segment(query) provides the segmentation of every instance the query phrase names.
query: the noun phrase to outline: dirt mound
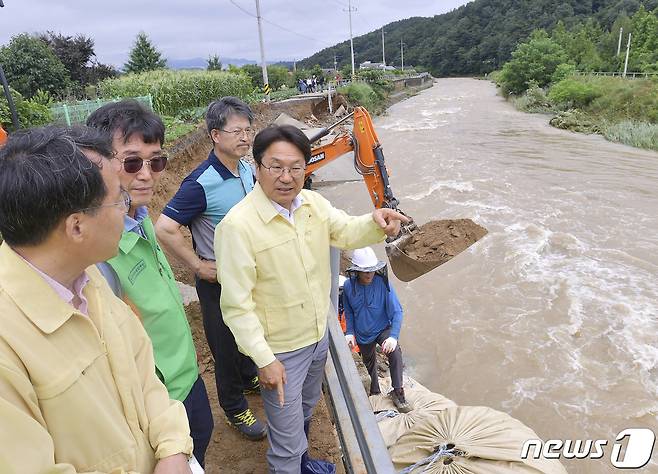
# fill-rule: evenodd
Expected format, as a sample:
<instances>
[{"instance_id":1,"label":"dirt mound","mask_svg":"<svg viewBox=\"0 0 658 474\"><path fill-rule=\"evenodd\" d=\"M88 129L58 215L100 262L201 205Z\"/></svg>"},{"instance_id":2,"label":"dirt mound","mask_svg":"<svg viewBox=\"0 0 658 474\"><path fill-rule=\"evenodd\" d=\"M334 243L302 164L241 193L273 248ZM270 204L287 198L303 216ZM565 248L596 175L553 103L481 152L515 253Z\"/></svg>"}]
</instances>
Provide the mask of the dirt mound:
<instances>
[{"instance_id":1,"label":"dirt mound","mask_svg":"<svg viewBox=\"0 0 658 474\"><path fill-rule=\"evenodd\" d=\"M444 262L450 259L474 243L487 234L487 230L469 219L458 219L454 220L447 220L431 221L419 227L418 231L411 237L407 244L402 250L411 258L424 262Z\"/></svg>"}]
</instances>

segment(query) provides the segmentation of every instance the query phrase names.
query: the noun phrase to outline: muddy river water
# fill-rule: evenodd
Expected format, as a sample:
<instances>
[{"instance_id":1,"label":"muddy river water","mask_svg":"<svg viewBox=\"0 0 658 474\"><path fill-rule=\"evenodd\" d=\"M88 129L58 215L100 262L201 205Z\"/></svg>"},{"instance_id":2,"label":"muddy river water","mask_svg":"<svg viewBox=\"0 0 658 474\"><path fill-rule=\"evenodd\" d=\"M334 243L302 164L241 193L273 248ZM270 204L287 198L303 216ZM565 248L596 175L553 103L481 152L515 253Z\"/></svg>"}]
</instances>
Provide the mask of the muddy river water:
<instances>
[{"instance_id":1,"label":"muddy river water","mask_svg":"<svg viewBox=\"0 0 658 474\"><path fill-rule=\"evenodd\" d=\"M569 473L616 473L609 460L616 435L625 428L649 428L658 434L658 154L607 142L601 137L575 134L550 127L546 116L520 113L502 99L490 82L467 79L443 79L417 96L397 104L375 122L391 175L393 189L404 211L421 223L434 218L471 218L488 229L490 233L471 249L434 271L408 284L392 279L406 314L401 339L408 372L430 388L463 405L484 405L508 412L535 430L544 439L608 440L602 460L564 460ZM352 213L366 213L372 208L363 184L352 182L322 188L322 193L338 206ZM641 472L658 473L658 453ZM325 172L337 179L343 171L339 164ZM375 249L382 259L385 255L382 245Z\"/></svg>"}]
</instances>

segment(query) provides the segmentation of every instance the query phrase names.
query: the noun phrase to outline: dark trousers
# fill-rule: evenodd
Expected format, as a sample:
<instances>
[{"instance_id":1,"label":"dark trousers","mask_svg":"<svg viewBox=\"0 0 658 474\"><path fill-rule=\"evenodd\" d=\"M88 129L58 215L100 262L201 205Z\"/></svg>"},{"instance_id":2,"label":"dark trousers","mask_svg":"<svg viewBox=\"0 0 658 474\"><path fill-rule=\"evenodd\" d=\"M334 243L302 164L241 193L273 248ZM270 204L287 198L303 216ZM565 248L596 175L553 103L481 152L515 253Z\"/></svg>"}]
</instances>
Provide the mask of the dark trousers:
<instances>
[{"instance_id":1,"label":"dark trousers","mask_svg":"<svg viewBox=\"0 0 658 474\"><path fill-rule=\"evenodd\" d=\"M385 340L390 336L390 328L387 328L379 334L373 342L366 344L358 343L364 365L365 365L371 378L370 394L380 394L380 389L378 381L376 348L377 344L382 345ZM392 384L394 389L398 389L403 387L403 365L401 349L399 343L392 353L387 354Z\"/></svg>"},{"instance_id":2,"label":"dark trousers","mask_svg":"<svg viewBox=\"0 0 658 474\"><path fill-rule=\"evenodd\" d=\"M187 415L190 428L190 434L194 442L193 454L199 463L203 468L205 459L205 454L211 438L214 426L213 418L205 385L201 376L199 375L190 392L183 402Z\"/></svg>"},{"instance_id":3,"label":"dark trousers","mask_svg":"<svg viewBox=\"0 0 658 474\"><path fill-rule=\"evenodd\" d=\"M213 283L196 278L196 287L201 309L206 339L214 359L215 367L215 380L217 388L219 403L228 417L233 416L247 409L248 405L243 390L251 385L252 379L257 376L257 368L251 359L239 352L233 334L224 322L220 307L221 286L217 283Z\"/></svg>"}]
</instances>

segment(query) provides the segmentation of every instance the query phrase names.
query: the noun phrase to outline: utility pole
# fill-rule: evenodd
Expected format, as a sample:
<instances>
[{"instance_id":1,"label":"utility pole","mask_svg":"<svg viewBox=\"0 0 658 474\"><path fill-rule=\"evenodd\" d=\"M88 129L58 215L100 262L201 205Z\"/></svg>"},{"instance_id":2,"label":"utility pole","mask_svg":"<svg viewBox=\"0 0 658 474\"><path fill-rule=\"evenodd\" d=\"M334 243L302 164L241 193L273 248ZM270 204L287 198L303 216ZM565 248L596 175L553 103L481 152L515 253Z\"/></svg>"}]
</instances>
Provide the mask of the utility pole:
<instances>
[{"instance_id":1,"label":"utility pole","mask_svg":"<svg viewBox=\"0 0 658 474\"><path fill-rule=\"evenodd\" d=\"M263 37L262 30L261 22L260 5L259 0L255 0L256 2L256 7L258 28L260 48L261 64L264 87L267 87L269 83L268 79L267 68L265 57ZM269 101L270 100L270 96L269 92L266 92L266 100Z\"/></svg>"},{"instance_id":2,"label":"utility pole","mask_svg":"<svg viewBox=\"0 0 658 474\"><path fill-rule=\"evenodd\" d=\"M357 11L351 7L351 0L348 0L349 25L350 39L351 60L352 74L353 79L355 75L355 66L354 49L353 45L352 22L352 11Z\"/></svg>"},{"instance_id":3,"label":"utility pole","mask_svg":"<svg viewBox=\"0 0 658 474\"><path fill-rule=\"evenodd\" d=\"M618 57L620 54L620 53L622 41L623 27L620 27L618 44L617 55Z\"/></svg>"},{"instance_id":4,"label":"utility pole","mask_svg":"<svg viewBox=\"0 0 658 474\"><path fill-rule=\"evenodd\" d=\"M297 59L293 60L293 72L296 72L296 60Z\"/></svg>"},{"instance_id":5,"label":"utility pole","mask_svg":"<svg viewBox=\"0 0 658 474\"><path fill-rule=\"evenodd\" d=\"M382 35L382 60L384 68L386 66L385 53L385 44L384 33L384 29L383 26L381 31Z\"/></svg>"},{"instance_id":6,"label":"utility pole","mask_svg":"<svg viewBox=\"0 0 658 474\"><path fill-rule=\"evenodd\" d=\"M6 79L2 65L0 63L0 82L2 85L6 99L7 99L8 105L11 112L12 119L12 123L15 131L20 128L20 124L16 108ZM4 7L1 0L0 1L0 6Z\"/></svg>"},{"instance_id":7,"label":"utility pole","mask_svg":"<svg viewBox=\"0 0 658 474\"><path fill-rule=\"evenodd\" d=\"M400 42L401 52L401 67L402 73L404 70L404 44L401 38Z\"/></svg>"},{"instance_id":8,"label":"utility pole","mask_svg":"<svg viewBox=\"0 0 658 474\"><path fill-rule=\"evenodd\" d=\"M334 54L334 71L337 72L337 56L338 55Z\"/></svg>"},{"instance_id":9,"label":"utility pole","mask_svg":"<svg viewBox=\"0 0 658 474\"><path fill-rule=\"evenodd\" d=\"M626 77L628 64L630 48L631 40L631 33L629 33L627 47L625 62L623 74L623 77Z\"/></svg>"}]
</instances>

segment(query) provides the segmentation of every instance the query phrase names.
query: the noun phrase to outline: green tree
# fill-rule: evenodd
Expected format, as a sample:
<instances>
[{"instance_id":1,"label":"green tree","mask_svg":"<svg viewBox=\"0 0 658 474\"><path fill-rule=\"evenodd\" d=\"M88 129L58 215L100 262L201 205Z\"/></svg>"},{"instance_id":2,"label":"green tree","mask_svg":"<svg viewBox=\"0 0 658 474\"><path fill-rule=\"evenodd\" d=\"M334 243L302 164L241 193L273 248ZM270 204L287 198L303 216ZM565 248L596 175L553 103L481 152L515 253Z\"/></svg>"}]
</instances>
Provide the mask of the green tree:
<instances>
[{"instance_id":1,"label":"green tree","mask_svg":"<svg viewBox=\"0 0 658 474\"><path fill-rule=\"evenodd\" d=\"M15 105L21 128L32 127L44 125L53 121L49 107L52 101L47 92L39 91L32 99L25 99L22 94L10 87L10 92ZM7 102L3 97L0 101L0 124L2 124L11 132L15 131L13 128L11 113Z\"/></svg>"},{"instance_id":2,"label":"green tree","mask_svg":"<svg viewBox=\"0 0 658 474\"><path fill-rule=\"evenodd\" d=\"M278 90L284 85L289 87L293 85L293 77L287 67L281 66L273 66L267 66L268 76L268 80L270 85L274 90Z\"/></svg>"},{"instance_id":3,"label":"green tree","mask_svg":"<svg viewBox=\"0 0 658 474\"><path fill-rule=\"evenodd\" d=\"M566 29L576 34L575 25L582 25L586 28L582 32L588 40L578 60L579 68L612 70L607 65L613 61L616 50L619 26L614 31L615 37L611 44L604 44L596 35L588 36L599 24L603 30L608 30L620 15L632 15L643 5L646 11L653 11L658 5L657 0L478 0L466 4L447 13L428 18L415 17L394 22L384 26L386 38L386 60L388 64L400 65L400 39L405 43L404 56L406 65L425 66L435 76L451 76L481 74L497 69L510 59L512 51L536 29L553 30L558 22L562 21ZM339 68L350 64L350 48L349 41L345 41L323 50L297 63L299 68L309 68L315 64L331 68L337 55ZM377 61L381 60L381 30L377 30L354 38L354 47L358 54L357 62L366 60Z\"/></svg>"},{"instance_id":4,"label":"green tree","mask_svg":"<svg viewBox=\"0 0 658 474\"><path fill-rule=\"evenodd\" d=\"M103 64L94 62L91 66L87 67L85 73L85 78L83 83L89 85L95 85L105 79L117 77L119 73L115 67L111 65Z\"/></svg>"},{"instance_id":5,"label":"green tree","mask_svg":"<svg viewBox=\"0 0 658 474\"><path fill-rule=\"evenodd\" d=\"M247 75L250 79L253 87L260 89L263 87L262 70L260 66L255 64L244 64L240 69L241 73Z\"/></svg>"},{"instance_id":6,"label":"green tree","mask_svg":"<svg viewBox=\"0 0 658 474\"><path fill-rule=\"evenodd\" d=\"M221 63L219 55L215 54L211 56L210 55L207 61L207 70L221 70L222 68L222 63Z\"/></svg>"},{"instance_id":7,"label":"green tree","mask_svg":"<svg viewBox=\"0 0 658 474\"><path fill-rule=\"evenodd\" d=\"M140 32L137 36L129 57L129 61L123 66L126 73L138 73L153 70L166 68L166 61L151 42L146 33Z\"/></svg>"},{"instance_id":8,"label":"green tree","mask_svg":"<svg viewBox=\"0 0 658 474\"><path fill-rule=\"evenodd\" d=\"M620 55L617 55L617 51L619 39L620 29L624 32L626 37L628 33L632 31L632 23L630 18L622 12L615 20L611 27L609 32L604 32L599 41L599 49L603 64L601 70L606 71L620 71L623 67L625 49L621 49ZM622 40L622 46L626 45Z\"/></svg>"},{"instance_id":9,"label":"green tree","mask_svg":"<svg viewBox=\"0 0 658 474\"><path fill-rule=\"evenodd\" d=\"M561 108L566 109L575 107L579 108L583 108L590 104L593 100L602 95L602 93L595 85L586 83L581 81L577 78L567 78L553 85L550 90L548 96L552 103L556 104Z\"/></svg>"},{"instance_id":10,"label":"green tree","mask_svg":"<svg viewBox=\"0 0 658 474\"><path fill-rule=\"evenodd\" d=\"M293 78L286 67L271 65L267 67L269 83L273 90L277 90L284 84L291 86ZM263 85L262 69L260 65L252 64L246 64L241 67L241 72L249 76L252 82L254 88L262 89Z\"/></svg>"},{"instance_id":11,"label":"green tree","mask_svg":"<svg viewBox=\"0 0 658 474\"><path fill-rule=\"evenodd\" d=\"M95 56L93 39L80 35L73 37L55 33L50 31L38 37L49 46L64 65L69 72L71 78L75 83L84 84L86 77L86 69L92 58Z\"/></svg>"},{"instance_id":12,"label":"green tree","mask_svg":"<svg viewBox=\"0 0 658 474\"><path fill-rule=\"evenodd\" d=\"M0 48L0 62L3 66L8 81L13 88L27 98L31 97L40 89L56 96L62 95L67 91L71 84L70 76L66 68L49 47L39 38L25 34L21 34L13 37L7 45Z\"/></svg>"},{"instance_id":13,"label":"green tree","mask_svg":"<svg viewBox=\"0 0 658 474\"><path fill-rule=\"evenodd\" d=\"M500 78L500 82L504 92L514 94L522 94L534 82L540 87L545 87L551 82L551 78L559 65L566 62L568 58L561 46L550 38L544 30L538 30L533 33L529 42L520 44L512 54L512 60L504 65Z\"/></svg>"},{"instance_id":14,"label":"green tree","mask_svg":"<svg viewBox=\"0 0 658 474\"><path fill-rule=\"evenodd\" d=\"M642 72L658 72L658 8L653 12L646 11L643 6L641 7L632 18L633 30L631 46L631 54L629 60L629 66L630 70L638 70Z\"/></svg>"}]
</instances>

